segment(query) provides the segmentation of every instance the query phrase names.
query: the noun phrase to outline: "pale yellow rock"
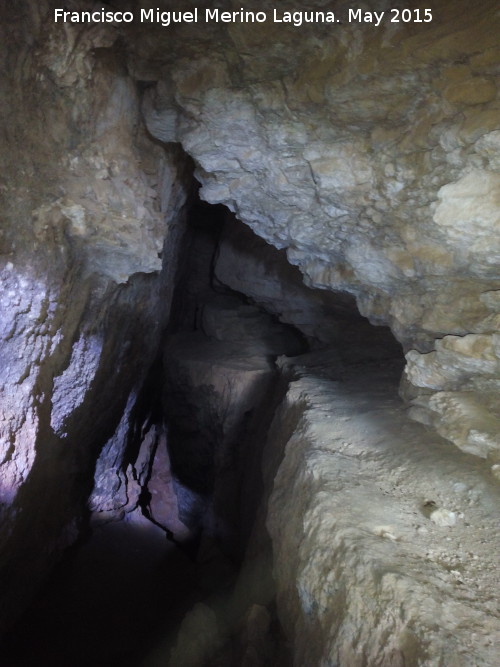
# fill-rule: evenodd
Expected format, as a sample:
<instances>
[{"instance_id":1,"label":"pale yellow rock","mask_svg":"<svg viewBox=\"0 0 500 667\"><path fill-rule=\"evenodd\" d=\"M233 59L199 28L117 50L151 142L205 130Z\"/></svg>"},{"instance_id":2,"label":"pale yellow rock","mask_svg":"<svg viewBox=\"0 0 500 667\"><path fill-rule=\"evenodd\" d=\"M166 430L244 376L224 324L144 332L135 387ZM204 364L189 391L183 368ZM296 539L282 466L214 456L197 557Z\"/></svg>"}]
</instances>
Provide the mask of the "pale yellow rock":
<instances>
[{"instance_id":1,"label":"pale yellow rock","mask_svg":"<svg viewBox=\"0 0 500 667\"><path fill-rule=\"evenodd\" d=\"M498 203L500 195L500 174L489 171L472 170L454 183L447 184L438 191L439 203L434 214L434 220L451 242L465 254L477 274L486 276L490 273L489 266L494 265L500 260L500 209Z\"/></svg>"},{"instance_id":2,"label":"pale yellow rock","mask_svg":"<svg viewBox=\"0 0 500 667\"><path fill-rule=\"evenodd\" d=\"M449 350L463 356L474 358L480 360L496 362L498 358L495 353L492 336L474 334L470 334L466 336L446 336L436 343L436 348L439 349Z\"/></svg>"},{"instance_id":3,"label":"pale yellow rock","mask_svg":"<svg viewBox=\"0 0 500 667\"><path fill-rule=\"evenodd\" d=\"M473 105L486 103L496 98L497 92L497 88L494 82L477 77L458 82L447 87L444 93L446 99L450 102L457 104Z\"/></svg>"},{"instance_id":4,"label":"pale yellow rock","mask_svg":"<svg viewBox=\"0 0 500 667\"><path fill-rule=\"evenodd\" d=\"M498 131L500 110L500 104L496 102L484 109L476 110L469 110L465 109L463 113L464 119L461 124L458 132L458 136L467 143L469 143L480 140L483 136L492 132Z\"/></svg>"},{"instance_id":5,"label":"pale yellow rock","mask_svg":"<svg viewBox=\"0 0 500 667\"><path fill-rule=\"evenodd\" d=\"M462 450L476 455L482 458L492 457L497 458L500 452L500 418L496 417L488 408L487 404L474 392L437 392L428 399L428 406L434 414L433 424L440 434L451 440Z\"/></svg>"}]
</instances>

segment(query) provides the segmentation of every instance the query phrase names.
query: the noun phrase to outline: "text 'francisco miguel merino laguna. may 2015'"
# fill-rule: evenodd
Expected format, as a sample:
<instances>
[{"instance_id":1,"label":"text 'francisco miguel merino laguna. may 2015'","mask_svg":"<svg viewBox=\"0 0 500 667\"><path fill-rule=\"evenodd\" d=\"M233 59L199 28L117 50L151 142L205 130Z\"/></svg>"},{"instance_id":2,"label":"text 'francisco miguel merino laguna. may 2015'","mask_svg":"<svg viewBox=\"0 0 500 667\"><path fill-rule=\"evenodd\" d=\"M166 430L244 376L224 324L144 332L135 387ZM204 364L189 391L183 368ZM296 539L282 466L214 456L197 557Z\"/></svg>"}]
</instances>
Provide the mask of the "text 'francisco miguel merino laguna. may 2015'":
<instances>
[{"instance_id":1,"label":"text 'francisco miguel merino laguna. may 2015'","mask_svg":"<svg viewBox=\"0 0 500 667\"><path fill-rule=\"evenodd\" d=\"M352 24L368 24L377 27L384 22L397 23L430 23L433 18L431 9L390 9L383 11L367 11L360 9L350 8L344 12L322 11L303 11L299 10L289 11L274 9L267 11L250 11L242 8L236 11L222 11L217 8L200 10L194 7L191 11L163 11L159 9L141 9L139 13L114 11L102 9L93 11L68 11L61 9L54 9L54 22L59 23L132 23L137 20L142 23L158 24L165 27L181 23L231 23L246 24L271 22L291 25L299 27L305 24L316 24L320 23L333 25Z\"/></svg>"}]
</instances>

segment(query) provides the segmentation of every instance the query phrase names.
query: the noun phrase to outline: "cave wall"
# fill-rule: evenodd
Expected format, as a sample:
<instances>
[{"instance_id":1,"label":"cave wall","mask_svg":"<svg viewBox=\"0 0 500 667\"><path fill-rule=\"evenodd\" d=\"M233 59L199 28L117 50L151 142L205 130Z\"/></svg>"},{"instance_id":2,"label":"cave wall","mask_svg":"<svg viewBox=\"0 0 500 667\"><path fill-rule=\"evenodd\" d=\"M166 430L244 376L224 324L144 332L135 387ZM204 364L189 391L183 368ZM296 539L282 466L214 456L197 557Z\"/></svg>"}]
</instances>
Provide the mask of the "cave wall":
<instances>
[{"instance_id":1,"label":"cave wall","mask_svg":"<svg viewBox=\"0 0 500 667\"><path fill-rule=\"evenodd\" d=\"M47 19L49 7L45 2L26 2L0 8L3 131L0 138L2 230L0 266L2 383L0 393L2 457L0 462L2 625L20 609L58 551L76 539L92 484L96 459L103 445L110 439L140 386L157 350L161 333L168 316L179 240L183 230L183 208L190 185L190 166L178 149L166 150L149 141L140 123L137 84L126 74L114 27L67 26L62 31ZM117 447L123 447L124 417Z\"/></svg>"},{"instance_id":2,"label":"cave wall","mask_svg":"<svg viewBox=\"0 0 500 667\"><path fill-rule=\"evenodd\" d=\"M320 25L297 28L280 24L183 25L168 31L169 53L164 31L142 28L131 53L131 66L138 76L159 81L145 99L144 112L150 132L160 138L179 141L196 162L202 199L225 204L258 234L285 253L300 269L307 285L355 294L360 310L375 323L388 323L408 354L404 396L414 404L412 414L464 449L497 462L500 424L495 396L498 391L499 190L500 182L498 157L500 145L498 74L500 57L498 47L499 18L496 3L486 1L472 11L468 2L434 2L432 23L385 23L381 26L344 24L338 29ZM366 10L388 9L389 3L366 2ZM262 9L263 3L250 2L247 9ZM346 11L350 3L337 3L338 12ZM322 8L322 3L308 2L308 9ZM163 55L163 71L154 66ZM227 8L239 8L236 2L226 2Z\"/></svg>"},{"instance_id":3,"label":"cave wall","mask_svg":"<svg viewBox=\"0 0 500 667\"><path fill-rule=\"evenodd\" d=\"M275 414L262 463L270 497L266 510L266 525L273 543L273 567L280 620L291 645L294 665L407 666L481 665L487 667L496 664L500 639L500 622L497 603L498 505L500 501L498 482L488 471L488 464L473 455L458 451L454 445L410 419L394 391L400 367L389 362L364 364L361 378L357 366L330 364L321 352L283 361L284 367L296 370L285 397ZM280 451L284 455L274 476L275 463Z\"/></svg>"},{"instance_id":4,"label":"cave wall","mask_svg":"<svg viewBox=\"0 0 500 667\"><path fill-rule=\"evenodd\" d=\"M498 475L500 416L496 399L499 386L499 159L500 141L498 84L500 20L495 2L485 1L471 13L469 2L436 2L431 25L387 24L376 30L372 26L304 27L300 31L283 25L138 26L54 25L50 19L54 1L28 1L0 9L3 130L0 147L2 347L1 436L4 447L0 471L3 528L0 547L4 617L20 607L58 550L75 540L100 451L98 487L93 496L99 508L111 506L127 482L114 474L123 462L132 409L168 318L189 180L189 161L178 145L194 160L203 199L223 204L297 266L308 286L354 295L361 312L377 324L389 324L408 355L402 389L416 419L432 426L462 449L488 460ZM295 474L292 463L279 477L270 523L278 559L286 545L275 526L287 516L286 476ZM233 269L236 263L228 233L216 267L220 280L249 293ZM279 304L267 293L278 280L266 278L265 288L250 295L257 301L272 303L285 321L295 322L287 293ZM317 340L330 341L329 330L312 331ZM288 610L284 592L283 615L292 619L299 605ZM92 3L73 1L71 8L89 8ZM389 4L366 2L366 7L380 10ZM141 107L150 136L142 126ZM296 297L296 283L287 289Z\"/></svg>"}]
</instances>

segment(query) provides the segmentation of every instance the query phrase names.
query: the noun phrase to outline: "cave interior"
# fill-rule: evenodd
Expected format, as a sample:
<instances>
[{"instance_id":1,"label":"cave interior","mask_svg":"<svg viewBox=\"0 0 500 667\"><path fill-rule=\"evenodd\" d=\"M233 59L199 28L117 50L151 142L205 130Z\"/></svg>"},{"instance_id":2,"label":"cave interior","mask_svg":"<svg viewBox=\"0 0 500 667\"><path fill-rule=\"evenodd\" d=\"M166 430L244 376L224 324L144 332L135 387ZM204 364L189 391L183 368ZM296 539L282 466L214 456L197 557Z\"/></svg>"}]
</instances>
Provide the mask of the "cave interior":
<instances>
[{"instance_id":1,"label":"cave interior","mask_svg":"<svg viewBox=\"0 0 500 667\"><path fill-rule=\"evenodd\" d=\"M321 22L324 0L309 0L318 22L243 23L238 12L226 21L141 22L54 20L55 0L0 4L0 64L2 132L0 136L0 522L0 661L8 666L253 667L495 667L500 649L498 590L500 442L500 122L499 3L436 0L426 14L368 1L359 21ZM71 18L95 5L91 0L67 0ZM151 9L149 0L126 0L129 16ZM249 0L248 7L271 12L270 2ZM350 4L332 2L336 15L348 16ZM377 5L386 7L378 26L370 23ZM231 10L232 0L215 3Z\"/></svg>"},{"instance_id":2,"label":"cave interior","mask_svg":"<svg viewBox=\"0 0 500 667\"><path fill-rule=\"evenodd\" d=\"M340 381L352 371L362 379L365 367L378 368L396 395L404 360L401 348L387 327L375 327L359 314L353 297L306 287L297 268L287 261L286 255L258 237L225 207L206 204L197 197L198 183L194 183L168 325L162 333L160 346L134 404L130 430L122 452L105 450L128 485L126 502L110 509L99 506L96 488L86 503L85 520L78 540L72 545L26 611L7 635L3 651L10 664L159 665L175 650L172 664L191 664L195 634L206 632L208 637L203 665L241 665L245 649L239 607L253 597L269 612L269 637L263 654L276 664L291 665L289 650L276 614L269 539L260 526L257 537L251 535L263 498L262 453L273 417L301 363L315 374ZM198 604L211 605L231 630L222 642L201 614L184 633L178 630L184 618ZM258 587L241 593L238 579L246 559L257 562ZM238 276L233 275L235 257L238 265Z\"/></svg>"}]
</instances>

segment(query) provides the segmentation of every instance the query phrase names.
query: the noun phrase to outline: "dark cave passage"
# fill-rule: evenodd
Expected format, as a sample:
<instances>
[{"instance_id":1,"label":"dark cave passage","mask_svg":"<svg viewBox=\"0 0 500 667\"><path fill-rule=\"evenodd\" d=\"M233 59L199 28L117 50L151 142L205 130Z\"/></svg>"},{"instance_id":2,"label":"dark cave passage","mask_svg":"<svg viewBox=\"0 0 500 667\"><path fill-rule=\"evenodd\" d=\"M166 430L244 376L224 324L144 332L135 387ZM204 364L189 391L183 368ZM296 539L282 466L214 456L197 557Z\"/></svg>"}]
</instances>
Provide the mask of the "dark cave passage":
<instances>
[{"instance_id":1,"label":"dark cave passage","mask_svg":"<svg viewBox=\"0 0 500 667\"><path fill-rule=\"evenodd\" d=\"M241 665L248 646L237 617L245 605L237 599L252 599L269 621L264 663L285 667L292 663L276 615L271 567L271 546L262 519L263 487L261 461L269 427L291 380L284 359L314 354L321 374L321 357L338 359L338 377L344 364L357 365L362 375L364 364L402 366L401 350L387 328L371 326L358 312L351 296L306 288L298 270L287 262L286 256L255 235L223 207L198 202L193 206L184 240L170 320L160 352L133 407L133 420L122 459L105 447L101 460L116 458L116 497L125 496L113 509L104 509L95 490L91 498L88 533L69 551L36 600L7 638L3 651L9 665L131 665L228 665ZM233 628L229 636L213 638L219 615ZM237 584L242 569L250 571L244 584ZM193 634L201 636L199 647L192 647ZM258 554L248 567L248 553ZM200 662L196 655L212 656Z\"/></svg>"}]
</instances>

